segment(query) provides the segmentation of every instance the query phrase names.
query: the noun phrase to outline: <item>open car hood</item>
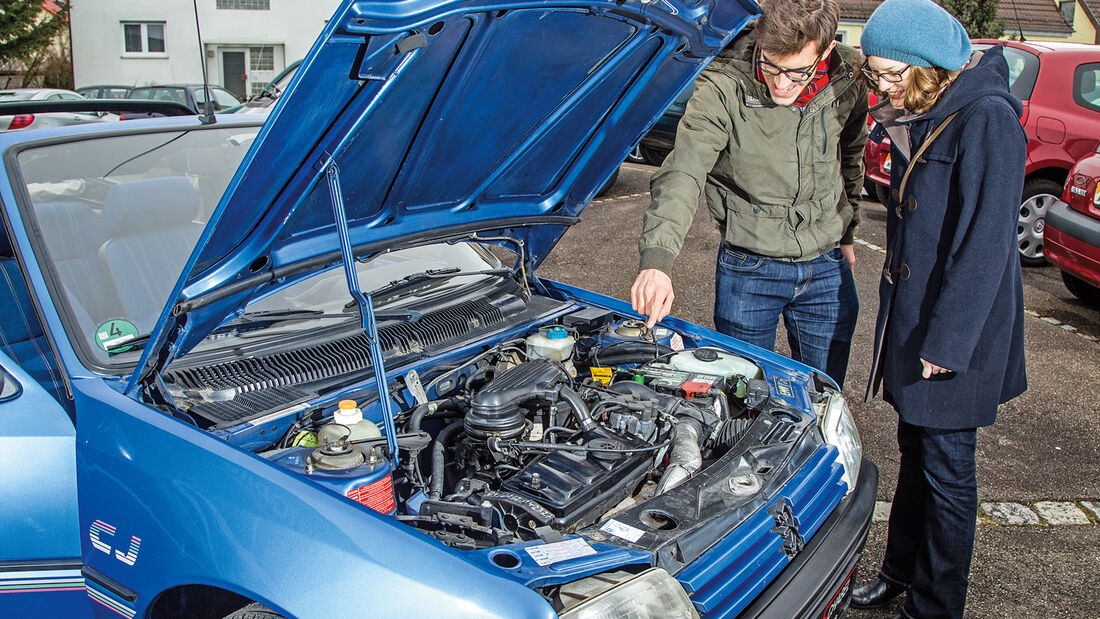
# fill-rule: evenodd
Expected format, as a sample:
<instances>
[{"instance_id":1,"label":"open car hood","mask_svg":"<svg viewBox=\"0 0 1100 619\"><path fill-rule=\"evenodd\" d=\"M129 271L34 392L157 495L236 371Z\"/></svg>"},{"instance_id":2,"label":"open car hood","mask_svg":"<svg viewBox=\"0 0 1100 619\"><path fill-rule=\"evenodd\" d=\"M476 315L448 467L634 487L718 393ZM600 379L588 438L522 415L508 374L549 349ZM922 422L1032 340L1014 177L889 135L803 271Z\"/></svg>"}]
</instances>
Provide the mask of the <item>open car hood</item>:
<instances>
[{"instance_id":1,"label":"open car hood","mask_svg":"<svg viewBox=\"0 0 1100 619\"><path fill-rule=\"evenodd\" d=\"M390 2L344 0L304 60L235 175L195 249L152 336L134 380L187 351L236 310L301 273L341 262L337 202L341 202L348 238L357 255L472 230L508 235L523 243L529 266L537 266L634 144L682 90L760 9L752 0L575 2L421 0Z\"/></svg>"}]
</instances>

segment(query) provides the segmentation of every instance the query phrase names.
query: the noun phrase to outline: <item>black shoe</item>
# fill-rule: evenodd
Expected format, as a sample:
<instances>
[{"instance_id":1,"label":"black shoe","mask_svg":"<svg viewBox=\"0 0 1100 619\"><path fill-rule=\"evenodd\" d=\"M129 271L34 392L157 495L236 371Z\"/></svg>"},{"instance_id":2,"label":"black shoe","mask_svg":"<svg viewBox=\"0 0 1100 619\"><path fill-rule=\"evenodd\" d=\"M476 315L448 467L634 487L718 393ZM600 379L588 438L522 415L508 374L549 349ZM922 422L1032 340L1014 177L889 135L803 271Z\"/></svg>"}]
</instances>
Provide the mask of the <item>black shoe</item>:
<instances>
[{"instance_id":1,"label":"black shoe","mask_svg":"<svg viewBox=\"0 0 1100 619\"><path fill-rule=\"evenodd\" d=\"M855 589L852 593L850 607L858 609L869 609L880 608L907 590L905 588L886 582L879 577L869 583Z\"/></svg>"}]
</instances>

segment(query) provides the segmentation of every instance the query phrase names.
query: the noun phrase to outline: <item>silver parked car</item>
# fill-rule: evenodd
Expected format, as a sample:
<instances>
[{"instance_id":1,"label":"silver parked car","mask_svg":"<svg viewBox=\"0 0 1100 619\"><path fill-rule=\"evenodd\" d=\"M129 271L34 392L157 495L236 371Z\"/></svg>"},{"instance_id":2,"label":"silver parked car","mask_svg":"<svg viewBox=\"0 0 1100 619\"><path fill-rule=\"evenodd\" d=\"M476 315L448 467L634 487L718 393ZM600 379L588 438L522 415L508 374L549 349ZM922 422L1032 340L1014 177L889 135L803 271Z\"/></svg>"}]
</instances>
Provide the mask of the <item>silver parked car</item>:
<instances>
[{"instance_id":1,"label":"silver parked car","mask_svg":"<svg viewBox=\"0 0 1100 619\"><path fill-rule=\"evenodd\" d=\"M48 112L50 113L30 114L0 115L0 131L4 131L31 128L41 128L117 120L117 115L104 112ZM22 101L62 101L81 100L86 98L73 91L61 89L33 88L11 89L0 90L0 103Z\"/></svg>"}]
</instances>

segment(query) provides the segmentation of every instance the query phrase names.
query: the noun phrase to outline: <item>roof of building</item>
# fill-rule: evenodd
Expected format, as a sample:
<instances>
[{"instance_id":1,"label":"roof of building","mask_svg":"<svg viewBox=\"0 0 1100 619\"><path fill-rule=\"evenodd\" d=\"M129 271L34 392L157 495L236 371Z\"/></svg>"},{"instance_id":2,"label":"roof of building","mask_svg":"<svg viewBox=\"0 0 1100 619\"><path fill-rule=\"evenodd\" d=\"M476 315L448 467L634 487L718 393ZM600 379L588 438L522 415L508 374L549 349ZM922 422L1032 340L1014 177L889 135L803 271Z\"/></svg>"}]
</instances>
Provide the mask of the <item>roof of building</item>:
<instances>
[{"instance_id":1,"label":"roof of building","mask_svg":"<svg viewBox=\"0 0 1100 619\"><path fill-rule=\"evenodd\" d=\"M1060 11L1052 0L1001 0L998 5L998 16L1003 21L1006 31L1010 33L1018 29L1017 22L1025 33L1063 34L1069 36L1075 31L1063 21ZM882 0L839 0L841 19L847 21L865 21ZM1094 15L1100 15L1100 0L1081 0L1087 3Z\"/></svg>"}]
</instances>

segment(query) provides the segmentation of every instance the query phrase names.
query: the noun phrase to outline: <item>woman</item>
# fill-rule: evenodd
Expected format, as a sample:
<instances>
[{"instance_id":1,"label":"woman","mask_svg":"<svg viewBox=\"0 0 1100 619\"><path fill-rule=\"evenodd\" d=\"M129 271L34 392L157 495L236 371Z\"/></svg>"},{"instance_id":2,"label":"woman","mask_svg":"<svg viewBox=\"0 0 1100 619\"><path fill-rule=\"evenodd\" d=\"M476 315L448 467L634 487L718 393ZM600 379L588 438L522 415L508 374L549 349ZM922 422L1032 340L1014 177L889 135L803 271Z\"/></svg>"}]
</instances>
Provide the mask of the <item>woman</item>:
<instances>
[{"instance_id":1,"label":"woman","mask_svg":"<svg viewBox=\"0 0 1100 619\"><path fill-rule=\"evenodd\" d=\"M893 170L887 222L887 256L881 281L875 350L868 399L882 386L884 399L897 410L900 471L889 521L886 554L877 579L853 592L852 607L875 608L908 591L900 617L963 617L977 510L975 466L976 428L994 423L998 405L1026 390L1023 345L1023 299L1015 227L1024 174L1027 141L1020 123L1021 103L1009 93L1007 64L999 46L972 60L968 35L956 19L930 0L886 0L874 11L861 36L861 51L867 55L866 78L886 99L872 111L885 129L871 134L891 134Z\"/></svg>"}]
</instances>

